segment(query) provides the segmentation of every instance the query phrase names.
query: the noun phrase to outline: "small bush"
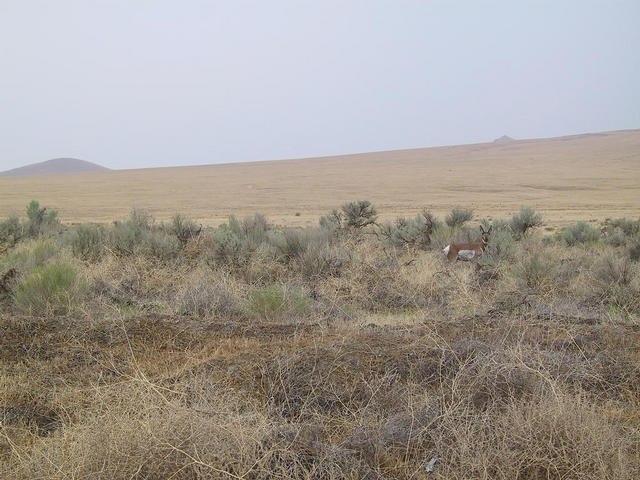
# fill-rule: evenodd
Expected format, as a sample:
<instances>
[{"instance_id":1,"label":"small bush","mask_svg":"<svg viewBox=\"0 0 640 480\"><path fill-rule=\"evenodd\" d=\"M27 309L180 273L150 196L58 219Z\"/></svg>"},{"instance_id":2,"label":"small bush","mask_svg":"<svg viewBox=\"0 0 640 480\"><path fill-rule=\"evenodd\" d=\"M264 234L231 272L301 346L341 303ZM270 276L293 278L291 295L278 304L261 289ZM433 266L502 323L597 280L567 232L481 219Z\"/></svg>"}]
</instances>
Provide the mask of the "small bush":
<instances>
[{"instance_id":1,"label":"small bush","mask_svg":"<svg viewBox=\"0 0 640 480\"><path fill-rule=\"evenodd\" d=\"M369 201L361 200L343 204L341 208L344 215L344 221L347 227L359 229L376 223L377 217L377 212L374 206Z\"/></svg>"},{"instance_id":2,"label":"small bush","mask_svg":"<svg viewBox=\"0 0 640 480\"><path fill-rule=\"evenodd\" d=\"M217 316L227 318L239 315L241 311L240 305L237 298L224 283L218 282L213 282L202 278L201 281L186 287L178 299L178 305L177 309L179 314L202 318L204 317Z\"/></svg>"},{"instance_id":3,"label":"small bush","mask_svg":"<svg viewBox=\"0 0 640 480\"><path fill-rule=\"evenodd\" d=\"M249 252L245 252L242 240L231 230L222 226L214 233L214 245L212 253L212 259L214 263L236 266L246 263L248 259Z\"/></svg>"},{"instance_id":4,"label":"small bush","mask_svg":"<svg viewBox=\"0 0 640 480\"><path fill-rule=\"evenodd\" d=\"M179 214L175 214L171 221L170 233L176 236L182 245L185 246L189 240L198 236L202 230L202 226L198 226L194 221Z\"/></svg>"},{"instance_id":5,"label":"small bush","mask_svg":"<svg viewBox=\"0 0 640 480\"><path fill-rule=\"evenodd\" d=\"M287 228L282 232L272 238L272 243L275 247L279 257L286 263L290 263L294 260L301 258L309 247L310 243L310 239L306 231L291 228Z\"/></svg>"},{"instance_id":6,"label":"small bush","mask_svg":"<svg viewBox=\"0 0 640 480\"><path fill-rule=\"evenodd\" d=\"M310 303L310 299L301 289L284 286L272 285L265 287L256 289L250 293L247 305L247 311L249 315L255 318L268 321L280 320L284 318L299 317L303 316L307 313Z\"/></svg>"},{"instance_id":7,"label":"small bush","mask_svg":"<svg viewBox=\"0 0 640 480\"><path fill-rule=\"evenodd\" d=\"M137 229L142 230L151 230L155 222L154 218L148 210L136 208L132 208L128 222L131 224Z\"/></svg>"},{"instance_id":8,"label":"small bush","mask_svg":"<svg viewBox=\"0 0 640 480\"><path fill-rule=\"evenodd\" d=\"M38 238L18 245L15 250L11 252L5 257L0 260L0 265L4 264L8 268L15 268L24 273L28 272L36 268L43 266L53 258L57 256L60 252L60 248L52 239L46 238Z\"/></svg>"},{"instance_id":9,"label":"small bush","mask_svg":"<svg viewBox=\"0 0 640 480\"><path fill-rule=\"evenodd\" d=\"M640 234L640 220L632 220L625 218L621 218L610 221L606 226L607 230L613 230L611 231L619 230L626 236L634 236Z\"/></svg>"},{"instance_id":10,"label":"small bush","mask_svg":"<svg viewBox=\"0 0 640 480\"><path fill-rule=\"evenodd\" d=\"M152 217L147 211L133 209L129 219L116 222L108 233L108 246L116 255L127 256L138 254L164 261L170 261L176 259L181 253L183 246L177 236L172 233L162 226L156 226Z\"/></svg>"},{"instance_id":11,"label":"small bush","mask_svg":"<svg viewBox=\"0 0 640 480\"><path fill-rule=\"evenodd\" d=\"M116 255L125 256L133 254L142 237L143 232L135 223L127 221L122 222L116 222L108 233L108 243L110 248Z\"/></svg>"},{"instance_id":12,"label":"small bush","mask_svg":"<svg viewBox=\"0 0 640 480\"><path fill-rule=\"evenodd\" d=\"M599 230L582 221L568 227L563 230L561 235L566 244L571 246L599 241L600 234Z\"/></svg>"},{"instance_id":13,"label":"small bush","mask_svg":"<svg viewBox=\"0 0 640 480\"><path fill-rule=\"evenodd\" d=\"M554 266L553 259L539 252L535 252L534 254L524 258L520 264L516 265L515 271L517 278L527 287L542 292L547 291L553 287Z\"/></svg>"},{"instance_id":14,"label":"small bush","mask_svg":"<svg viewBox=\"0 0 640 480\"><path fill-rule=\"evenodd\" d=\"M248 263L252 255L262 246L268 243L269 237L269 226L265 217L261 214L257 214L252 217L247 217L241 221L231 214L227 223L220 225L213 235L215 243L211 256L211 262L225 265L236 266L244 265Z\"/></svg>"},{"instance_id":15,"label":"small bush","mask_svg":"<svg viewBox=\"0 0 640 480\"><path fill-rule=\"evenodd\" d=\"M258 213L251 217L247 217L240 221L232 214L229 218L228 226L235 235L242 240L246 250L252 252L258 249L261 244L267 242L268 238L269 225L265 216Z\"/></svg>"},{"instance_id":16,"label":"small bush","mask_svg":"<svg viewBox=\"0 0 640 480\"><path fill-rule=\"evenodd\" d=\"M303 275L306 280L321 278L331 276L338 276L351 259L349 252L338 246L332 246L328 244L314 243L310 245L298 260L298 264Z\"/></svg>"},{"instance_id":17,"label":"small bush","mask_svg":"<svg viewBox=\"0 0 640 480\"><path fill-rule=\"evenodd\" d=\"M626 237L622 232L616 231L612 233L606 233L606 236L604 238L604 242L608 245L615 247L620 247L626 245Z\"/></svg>"},{"instance_id":18,"label":"small bush","mask_svg":"<svg viewBox=\"0 0 640 480\"><path fill-rule=\"evenodd\" d=\"M386 223L380 227L380 233L393 245L397 247L406 246L425 249L431 245L431 237L434 231L441 226L440 222L428 211L424 211L421 215L417 215L414 219L407 219L403 217L398 217L394 223Z\"/></svg>"},{"instance_id":19,"label":"small bush","mask_svg":"<svg viewBox=\"0 0 640 480\"><path fill-rule=\"evenodd\" d=\"M516 260L518 249L517 245L513 237L509 231L504 229L498 229L490 236L487 248L479 260L479 264L485 267L495 268L504 263L510 263Z\"/></svg>"},{"instance_id":20,"label":"small bush","mask_svg":"<svg viewBox=\"0 0 640 480\"><path fill-rule=\"evenodd\" d=\"M541 226L543 222L542 216L536 212L531 206L522 206L519 213L513 216L510 223L510 228L512 233L516 239L523 238L533 228Z\"/></svg>"},{"instance_id":21,"label":"small bush","mask_svg":"<svg viewBox=\"0 0 640 480\"><path fill-rule=\"evenodd\" d=\"M51 209L49 210L45 207L40 207L39 202L33 199L27 206L26 211L28 219L26 226L27 235L33 238L37 237L39 235L59 226L59 222L57 216L57 211Z\"/></svg>"},{"instance_id":22,"label":"small bush","mask_svg":"<svg viewBox=\"0 0 640 480\"><path fill-rule=\"evenodd\" d=\"M0 223L0 245L4 244L10 247L15 246L25 235L24 229L17 216L12 216L1 222Z\"/></svg>"},{"instance_id":23,"label":"small bush","mask_svg":"<svg viewBox=\"0 0 640 480\"><path fill-rule=\"evenodd\" d=\"M636 264L632 263L630 259L623 257L619 257L611 253L598 260L592 270L594 277L594 291L599 297L601 301L608 302L627 310L635 310L640 308L640 273Z\"/></svg>"},{"instance_id":24,"label":"small bush","mask_svg":"<svg viewBox=\"0 0 640 480\"><path fill-rule=\"evenodd\" d=\"M182 245L177 237L160 230L155 230L144 233L139 244L135 249L137 253L163 261L171 261L179 257L182 251Z\"/></svg>"},{"instance_id":25,"label":"small bush","mask_svg":"<svg viewBox=\"0 0 640 480\"><path fill-rule=\"evenodd\" d=\"M125 256L134 254L138 245L140 244L145 233L151 231L153 224L153 218L146 210L132 209L129 219L122 221L116 221L109 233L109 246L115 254Z\"/></svg>"},{"instance_id":26,"label":"small bush","mask_svg":"<svg viewBox=\"0 0 640 480\"><path fill-rule=\"evenodd\" d=\"M43 267L38 268L18 283L14 296L14 300L17 305L33 314L43 315L48 314L65 314L72 310L74 303L84 294L84 285L77 277L75 269L67 263L59 261Z\"/></svg>"},{"instance_id":27,"label":"small bush","mask_svg":"<svg viewBox=\"0 0 640 480\"><path fill-rule=\"evenodd\" d=\"M341 212L335 209L331 213L327 215L320 218L319 223L320 227L325 229L334 234L338 232L342 228L343 220L343 216Z\"/></svg>"},{"instance_id":28,"label":"small bush","mask_svg":"<svg viewBox=\"0 0 640 480\"><path fill-rule=\"evenodd\" d=\"M78 226L74 232L71 241L71 246L74 256L78 257L84 260L95 261L99 260L103 255L107 239L107 234L104 228L100 225L84 224Z\"/></svg>"},{"instance_id":29,"label":"small bush","mask_svg":"<svg viewBox=\"0 0 640 480\"><path fill-rule=\"evenodd\" d=\"M445 221L448 226L452 228L461 227L468 221L472 219L473 215L473 210L469 209L464 209L456 207L457 208L452 209L451 213L446 217Z\"/></svg>"}]
</instances>

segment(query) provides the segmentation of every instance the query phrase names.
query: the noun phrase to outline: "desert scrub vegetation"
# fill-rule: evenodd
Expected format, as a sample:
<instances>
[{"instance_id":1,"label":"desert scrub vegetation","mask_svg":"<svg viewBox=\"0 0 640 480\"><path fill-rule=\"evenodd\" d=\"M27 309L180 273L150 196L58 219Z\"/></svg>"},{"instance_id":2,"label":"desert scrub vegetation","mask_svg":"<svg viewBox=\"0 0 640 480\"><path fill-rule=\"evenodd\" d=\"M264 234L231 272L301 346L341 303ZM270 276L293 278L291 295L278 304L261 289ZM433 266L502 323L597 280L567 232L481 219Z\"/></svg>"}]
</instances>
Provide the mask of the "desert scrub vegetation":
<instances>
[{"instance_id":1,"label":"desert scrub vegetation","mask_svg":"<svg viewBox=\"0 0 640 480\"><path fill-rule=\"evenodd\" d=\"M512 233L518 239L523 237L533 229L542 225L543 221L542 216L529 206L523 206L517 214L513 215L509 225Z\"/></svg>"},{"instance_id":2,"label":"desert scrub vegetation","mask_svg":"<svg viewBox=\"0 0 640 480\"><path fill-rule=\"evenodd\" d=\"M445 219L446 224L451 228L460 227L473 218L473 211L469 209L465 209L457 207L455 207L451 212Z\"/></svg>"},{"instance_id":3,"label":"desert scrub vegetation","mask_svg":"<svg viewBox=\"0 0 640 480\"><path fill-rule=\"evenodd\" d=\"M565 228L561 234L562 238L566 243L567 245L572 246L579 244L592 243L597 241L600 236L600 231L586 223L581 221L576 223L576 224Z\"/></svg>"},{"instance_id":4,"label":"desert scrub vegetation","mask_svg":"<svg viewBox=\"0 0 640 480\"><path fill-rule=\"evenodd\" d=\"M157 222L148 211L133 210L129 217L106 225L66 225L56 220L35 231L27 227L32 218L13 217L1 222L0 273L0 477L11 479L148 479L152 478L339 479L497 478L502 479L640 479L640 361L640 264L633 252L640 232L637 220L608 220L597 235L581 226L545 236L540 213L525 207L511 218L443 222L425 210L417 216L379 224L377 210L370 202L358 201L339 207L314 226L296 229L271 223L265 216L234 217L214 229L178 214L168 223ZM479 225L493 232L479 261L447 263L441 249L451 241L478 241ZM43 206L30 209L36 221Z\"/></svg>"},{"instance_id":5,"label":"desert scrub vegetation","mask_svg":"<svg viewBox=\"0 0 640 480\"><path fill-rule=\"evenodd\" d=\"M58 261L35 269L31 272L17 284L14 295L15 304L20 308L34 315L59 314L69 313L84 293L84 283L79 279L74 267L68 263Z\"/></svg>"}]
</instances>

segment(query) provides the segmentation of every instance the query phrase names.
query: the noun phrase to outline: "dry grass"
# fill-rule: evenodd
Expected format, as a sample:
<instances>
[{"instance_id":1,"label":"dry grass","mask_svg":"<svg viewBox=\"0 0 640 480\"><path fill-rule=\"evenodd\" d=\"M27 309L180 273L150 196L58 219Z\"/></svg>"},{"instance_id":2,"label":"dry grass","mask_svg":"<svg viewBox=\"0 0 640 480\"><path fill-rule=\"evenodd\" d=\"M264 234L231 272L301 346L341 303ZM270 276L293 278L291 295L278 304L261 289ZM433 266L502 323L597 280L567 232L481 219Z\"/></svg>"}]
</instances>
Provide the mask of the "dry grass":
<instances>
[{"instance_id":1,"label":"dry grass","mask_svg":"<svg viewBox=\"0 0 640 480\"><path fill-rule=\"evenodd\" d=\"M0 217L21 211L34 195L43 204L59 209L60 216L70 222L96 221L106 222L125 217L132 206L149 208L158 219L168 220L178 211L210 226L219 223L232 213L242 216L262 212L278 223L292 225L316 224L318 217L343 202L359 198L371 200L389 219L399 215L414 215L427 206L442 218L455 206L465 206L493 218L511 215L523 204L528 204L543 212L548 225L558 227L584 220L593 222L615 217L638 217L640 203L640 130L545 139L396 151L313 159L190 167L116 171L71 175L0 178Z\"/></svg>"},{"instance_id":2,"label":"dry grass","mask_svg":"<svg viewBox=\"0 0 640 480\"><path fill-rule=\"evenodd\" d=\"M12 245L0 257L0 478L14 479L336 479L636 479L640 474L640 266L629 248L637 239L640 221L613 222L605 236L568 246L562 236L546 237L539 230L515 236L497 222L488 249L479 262L448 262L439 249L448 236L473 237L473 230L437 229L433 242L396 246L373 225L364 229L280 229L258 216L178 239L177 233L137 211L127 221L102 229L100 237L75 235L72 226ZM42 275L65 264L74 281ZM20 296L28 285L34 295Z\"/></svg>"},{"instance_id":3,"label":"dry grass","mask_svg":"<svg viewBox=\"0 0 640 480\"><path fill-rule=\"evenodd\" d=\"M86 260L73 258L64 238L23 242L0 257L0 268L14 271L0 292L0 477L11 479L377 479L632 479L640 477L640 267L630 259L625 246L607 247L601 241L569 247L534 234L512 244L511 256L486 263L447 262L439 250L395 249L378 236L352 232L336 238L315 234L308 250L289 257L268 248L272 232L238 264L210 260L216 237L209 232L164 256L145 248L126 254L109 251ZM13 295L25 277L62 259L73 263L88 289L69 306L68 313L27 314ZM334 250L342 252L332 269L307 269Z\"/></svg>"}]
</instances>

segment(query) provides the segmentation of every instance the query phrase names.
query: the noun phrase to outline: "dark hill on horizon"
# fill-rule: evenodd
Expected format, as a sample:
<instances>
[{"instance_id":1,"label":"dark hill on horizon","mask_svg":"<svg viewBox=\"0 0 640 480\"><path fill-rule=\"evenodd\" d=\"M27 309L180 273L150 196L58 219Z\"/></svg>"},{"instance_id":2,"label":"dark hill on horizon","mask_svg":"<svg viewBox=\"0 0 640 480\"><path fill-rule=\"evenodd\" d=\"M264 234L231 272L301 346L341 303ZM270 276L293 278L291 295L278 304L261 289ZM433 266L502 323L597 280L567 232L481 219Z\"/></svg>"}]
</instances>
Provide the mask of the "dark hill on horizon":
<instances>
[{"instance_id":1,"label":"dark hill on horizon","mask_svg":"<svg viewBox=\"0 0 640 480\"><path fill-rule=\"evenodd\" d=\"M53 174L80 173L98 171L106 171L110 169L91 162L73 158L56 158L49 160L31 164L16 168L0 172L0 176L18 176L42 174Z\"/></svg>"}]
</instances>

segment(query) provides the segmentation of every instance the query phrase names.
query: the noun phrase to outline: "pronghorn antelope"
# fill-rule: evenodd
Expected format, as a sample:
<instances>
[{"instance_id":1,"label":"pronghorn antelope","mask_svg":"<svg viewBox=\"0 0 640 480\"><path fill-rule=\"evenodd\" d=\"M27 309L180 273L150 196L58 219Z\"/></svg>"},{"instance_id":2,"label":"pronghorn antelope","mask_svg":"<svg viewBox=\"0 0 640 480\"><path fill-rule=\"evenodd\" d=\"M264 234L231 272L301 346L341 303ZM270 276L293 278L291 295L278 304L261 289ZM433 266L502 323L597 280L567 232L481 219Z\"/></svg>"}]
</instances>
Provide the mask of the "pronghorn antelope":
<instances>
[{"instance_id":1,"label":"pronghorn antelope","mask_svg":"<svg viewBox=\"0 0 640 480\"><path fill-rule=\"evenodd\" d=\"M491 226L486 232L482 226L479 226L482 233L482 237L480 242L460 243L452 243L444 248L443 251L450 262L458 258L465 260L470 260L481 255L488 244L489 238L492 228Z\"/></svg>"}]
</instances>

